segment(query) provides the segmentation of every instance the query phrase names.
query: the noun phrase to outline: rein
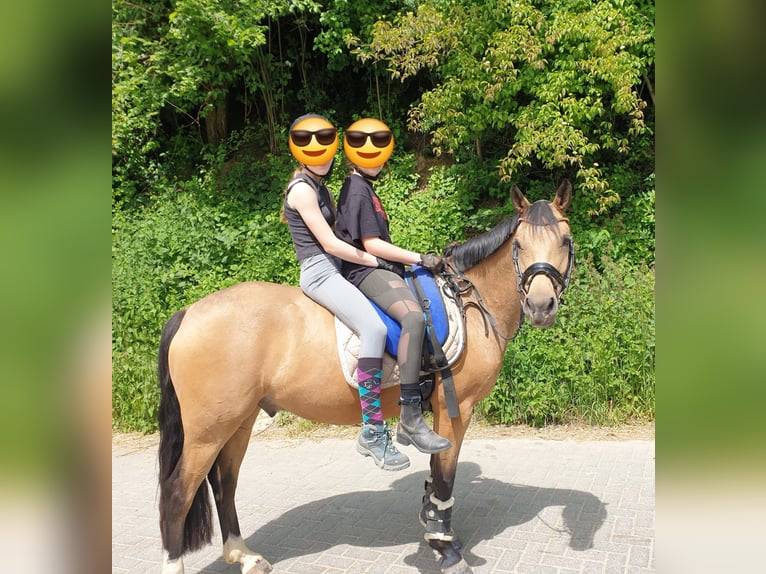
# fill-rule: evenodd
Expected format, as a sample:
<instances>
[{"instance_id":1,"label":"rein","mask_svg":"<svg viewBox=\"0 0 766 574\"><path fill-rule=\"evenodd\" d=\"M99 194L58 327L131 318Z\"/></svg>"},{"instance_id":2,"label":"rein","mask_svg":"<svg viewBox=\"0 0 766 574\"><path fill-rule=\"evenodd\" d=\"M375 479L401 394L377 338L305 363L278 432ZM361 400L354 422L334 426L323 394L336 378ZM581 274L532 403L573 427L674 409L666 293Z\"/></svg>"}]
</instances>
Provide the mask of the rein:
<instances>
[{"instance_id":1,"label":"rein","mask_svg":"<svg viewBox=\"0 0 766 574\"><path fill-rule=\"evenodd\" d=\"M574 248L573 241L569 240L567 268L563 274L558 269L548 262L536 262L531 264L522 273L519 262L519 247L514 239L512 246L512 255L516 276L517 288L522 298L518 327L514 335L509 337L500 331L492 314L486 306L481 295L475 285L459 270L445 258L445 269L440 273L445 280L442 290L444 296L454 300L460 311L462 322L466 323L466 309L473 306L479 310L484 324L485 336L488 336L490 324L495 334L506 341L512 340L521 330L524 319L524 302L528 295L528 291L534 278L539 275L543 275L551 280L557 295L558 305L564 304L563 296L568 287L574 261ZM466 303L462 300L473 290L475 300ZM517 224L523 222L533 225L523 218L519 218ZM568 222L568 218L562 218L557 222ZM513 234L517 233L514 227Z\"/></svg>"},{"instance_id":2,"label":"rein","mask_svg":"<svg viewBox=\"0 0 766 574\"><path fill-rule=\"evenodd\" d=\"M514 336L509 337L502 333L498 328L494 317L491 312L487 309L480 293L476 287L463 273L456 269L452 264L445 260L445 269L440 273L445 280L445 283L442 288L443 295L455 301L460 311L462 321L465 326L466 320L466 309L469 307L474 307L478 309L483 320L486 337L489 333L488 321L496 335L507 341L513 340ZM476 301L470 301L464 303L463 298L472 290ZM519 325L523 319L523 312L522 310ZM445 270L449 267L449 271Z\"/></svg>"}]
</instances>

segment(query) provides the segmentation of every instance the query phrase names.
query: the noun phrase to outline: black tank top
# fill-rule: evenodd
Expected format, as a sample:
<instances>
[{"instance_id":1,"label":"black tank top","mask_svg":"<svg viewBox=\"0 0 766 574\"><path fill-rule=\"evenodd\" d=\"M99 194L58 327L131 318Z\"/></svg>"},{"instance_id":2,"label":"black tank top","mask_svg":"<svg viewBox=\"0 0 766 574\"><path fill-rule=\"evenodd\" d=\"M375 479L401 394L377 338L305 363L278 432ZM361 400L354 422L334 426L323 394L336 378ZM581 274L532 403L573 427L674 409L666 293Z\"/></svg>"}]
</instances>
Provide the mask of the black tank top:
<instances>
[{"instance_id":1,"label":"black tank top","mask_svg":"<svg viewBox=\"0 0 766 574\"><path fill-rule=\"evenodd\" d=\"M288 183L284 201L284 211L298 261L302 261L307 258L318 254L325 253L324 249L305 223L299 212L288 205L287 198L292 187L300 181L306 182L315 190L320 210L326 222L332 228L335 222L335 211L330 193L325 184L319 184L306 174L300 173Z\"/></svg>"}]
</instances>

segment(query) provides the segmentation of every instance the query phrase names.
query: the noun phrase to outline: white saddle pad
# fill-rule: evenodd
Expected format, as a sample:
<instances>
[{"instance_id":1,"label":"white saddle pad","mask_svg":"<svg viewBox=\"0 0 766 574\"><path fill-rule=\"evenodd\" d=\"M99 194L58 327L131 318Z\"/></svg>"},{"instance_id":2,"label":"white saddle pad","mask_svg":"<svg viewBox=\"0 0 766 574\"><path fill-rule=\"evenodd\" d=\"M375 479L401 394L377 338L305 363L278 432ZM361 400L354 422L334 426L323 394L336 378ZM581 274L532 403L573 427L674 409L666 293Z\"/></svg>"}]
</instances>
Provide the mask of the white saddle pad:
<instances>
[{"instance_id":1,"label":"white saddle pad","mask_svg":"<svg viewBox=\"0 0 766 574\"><path fill-rule=\"evenodd\" d=\"M340 361L344 376L348 384L357 389L356 372L360 347L359 337L335 316L336 336ZM462 352L465 342L465 326L461 318L457 303L448 297L444 301L449 328L447 339L442 347L450 367L457 360ZM385 388L399 384L399 369L395 358L385 353L383 362L382 387ZM445 282L443 278L436 276L436 283L440 290Z\"/></svg>"}]
</instances>

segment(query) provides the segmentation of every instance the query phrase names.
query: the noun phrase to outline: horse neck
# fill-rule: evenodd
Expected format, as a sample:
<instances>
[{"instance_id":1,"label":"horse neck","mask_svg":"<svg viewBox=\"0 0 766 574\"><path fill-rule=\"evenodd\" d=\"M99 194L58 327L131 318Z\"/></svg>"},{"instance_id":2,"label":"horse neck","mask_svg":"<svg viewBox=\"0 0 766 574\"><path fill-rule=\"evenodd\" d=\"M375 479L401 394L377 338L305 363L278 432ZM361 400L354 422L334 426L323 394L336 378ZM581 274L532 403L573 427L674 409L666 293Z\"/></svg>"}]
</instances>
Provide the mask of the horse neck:
<instances>
[{"instance_id":1,"label":"horse neck","mask_svg":"<svg viewBox=\"0 0 766 574\"><path fill-rule=\"evenodd\" d=\"M515 270L512 257L511 240L509 238L498 250L475 265L463 274L472 282L482 299L486 308L494 317L499 333L507 338L512 338L520 326L520 299L517 286Z\"/></svg>"}]
</instances>

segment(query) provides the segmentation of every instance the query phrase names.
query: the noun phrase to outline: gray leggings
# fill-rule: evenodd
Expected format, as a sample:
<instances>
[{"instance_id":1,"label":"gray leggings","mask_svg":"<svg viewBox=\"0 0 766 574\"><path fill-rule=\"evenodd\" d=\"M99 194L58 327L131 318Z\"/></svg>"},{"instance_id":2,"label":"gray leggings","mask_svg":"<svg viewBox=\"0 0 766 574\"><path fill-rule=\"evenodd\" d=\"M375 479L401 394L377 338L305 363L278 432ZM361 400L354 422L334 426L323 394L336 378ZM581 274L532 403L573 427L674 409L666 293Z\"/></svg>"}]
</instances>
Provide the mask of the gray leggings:
<instances>
[{"instance_id":1,"label":"gray leggings","mask_svg":"<svg viewBox=\"0 0 766 574\"><path fill-rule=\"evenodd\" d=\"M359 287L361 291L400 324L402 331L397 351L401 385L418 385L421 363L421 354L425 329L425 321L421 307L412 292L400 276L392 272L381 269L376 269L361 282Z\"/></svg>"},{"instance_id":2,"label":"gray leggings","mask_svg":"<svg viewBox=\"0 0 766 574\"><path fill-rule=\"evenodd\" d=\"M360 337L360 358L382 358L384 353L387 328L369 301L361 291L343 277L340 271L340 260L327 254L319 254L301 261L300 286L306 295L332 312L346 325Z\"/></svg>"}]
</instances>

